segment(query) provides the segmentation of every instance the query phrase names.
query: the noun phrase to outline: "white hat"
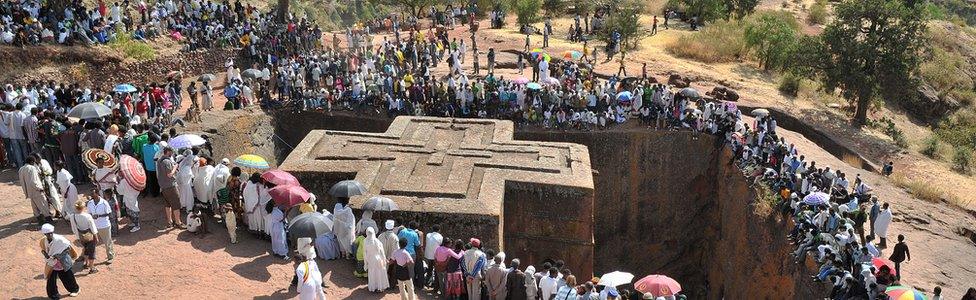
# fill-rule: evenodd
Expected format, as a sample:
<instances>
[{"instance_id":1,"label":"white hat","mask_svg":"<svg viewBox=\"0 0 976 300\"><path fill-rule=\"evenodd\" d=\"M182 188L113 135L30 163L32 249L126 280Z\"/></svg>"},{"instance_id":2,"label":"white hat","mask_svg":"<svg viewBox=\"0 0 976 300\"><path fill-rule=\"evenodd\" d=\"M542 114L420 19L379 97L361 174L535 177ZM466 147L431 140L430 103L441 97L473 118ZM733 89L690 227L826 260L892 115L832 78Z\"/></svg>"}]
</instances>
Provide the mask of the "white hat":
<instances>
[{"instance_id":1,"label":"white hat","mask_svg":"<svg viewBox=\"0 0 976 300\"><path fill-rule=\"evenodd\" d=\"M46 223L41 226L41 230L42 234L46 234L53 233L54 231L54 226L50 224Z\"/></svg>"},{"instance_id":2,"label":"white hat","mask_svg":"<svg viewBox=\"0 0 976 300\"><path fill-rule=\"evenodd\" d=\"M394 228L395 224L394 220L386 220L385 223L385 227L387 230L391 230Z\"/></svg>"},{"instance_id":3,"label":"white hat","mask_svg":"<svg viewBox=\"0 0 976 300\"><path fill-rule=\"evenodd\" d=\"M227 158L223 158L221 161L221 163L225 165L229 165L230 163L229 159Z\"/></svg>"}]
</instances>

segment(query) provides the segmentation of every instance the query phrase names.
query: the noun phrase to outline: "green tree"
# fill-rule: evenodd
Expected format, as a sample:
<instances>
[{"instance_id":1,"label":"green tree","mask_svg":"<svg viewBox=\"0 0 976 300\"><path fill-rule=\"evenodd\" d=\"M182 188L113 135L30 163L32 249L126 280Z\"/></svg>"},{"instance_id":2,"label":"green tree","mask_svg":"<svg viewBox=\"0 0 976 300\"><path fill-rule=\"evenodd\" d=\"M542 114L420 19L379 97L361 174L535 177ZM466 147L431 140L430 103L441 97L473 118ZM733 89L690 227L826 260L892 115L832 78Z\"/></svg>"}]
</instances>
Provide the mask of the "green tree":
<instances>
[{"instance_id":1,"label":"green tree","mask_svg":"<svg viewBox=\"0 0 976 300\"><path fill-rule=\"evenodd\" d=\"M918 68L921 53L924 48L925 18L920 5L910 5L900 0L849 0L837 5L835 11L836 17L825 29L822 35L823 47L823 56L819 61L822 65L818 66L827 90L841 89L843 97L857 107L852 123L856 126L863 126L866 122L868 109L873 99L879 96L890 99L907 95L915 83L912 76Z\"/></svg>"},{"instance_id":2,"label":"green tree","mask_svg":"<svg viewBox=\"0 0 976 300\"><path fill-rule=\"evenodd\" d=\"M759 0L725 0L726 4L727 17L735 17L733 18L741 19L754 12L755 8L759 2Z\"/></svg>"},{"instance_id":3,"label":"green tree","mask_svg":"<svg viewBox=\"0 0 976 300\"><path fill-rule=\"evenodd\" d=\"M760 0L669 0L668 7L685 11L690 16L697 16L701 22L707 22L719 19L726 19L734 17L740 19L752 13Z\"/></svg>"},{"instance_id":4,"label":"green tree","mask_svg":"<svg viewBox=\"0 0 976 300\"><path fill-rule=\"evenodd\" d=\"M412 16L420 18L423 13L425 8L429 6L433 5L437 2L434 0L374 0L379 3L388 5L401 7L407 9Z\"/></svg>"},{"instance_id":5,"label":"green tree","mask_svg":"<svg viewBox=\"0 0 976 300\"><path fill-rule=\"evenodd\" d=\"M762 14L758 19L753 22L749 22L745 30L744 36L747 44L752 50L761 67L767 71L772 69L781 70L786 68L794 51L797 41L797 31L798 25L794 17L790 14Z\"/></svg>"},{"instance_id":6,"label":"green tree","mask_svg":"<svg viewBox=\"0 0 976 300\"><path fill-rule=\"evenodd\" d=\"M604 25L602 30L599 34L599 38L604 41L610 43L615 32L620 35L621 45L621 50L623 51L637 47L639 40L649 34L641 25L639 19L644 7L644 2L640 0L610 0L607 5L611 8L604 17Z\"/></svg>"},{"instance_id":7,"label":"green tree","mask_svg":"<svg viewBox=\"0 0 976 300\"><path fill-rule=\"evenodd\" d=\"M517 17L517 21L520 26L530 25L531 24L539 21L541 8L542 8L543 0L512 0L511 7L514 11Z\"/></svg>"}]
</instances>

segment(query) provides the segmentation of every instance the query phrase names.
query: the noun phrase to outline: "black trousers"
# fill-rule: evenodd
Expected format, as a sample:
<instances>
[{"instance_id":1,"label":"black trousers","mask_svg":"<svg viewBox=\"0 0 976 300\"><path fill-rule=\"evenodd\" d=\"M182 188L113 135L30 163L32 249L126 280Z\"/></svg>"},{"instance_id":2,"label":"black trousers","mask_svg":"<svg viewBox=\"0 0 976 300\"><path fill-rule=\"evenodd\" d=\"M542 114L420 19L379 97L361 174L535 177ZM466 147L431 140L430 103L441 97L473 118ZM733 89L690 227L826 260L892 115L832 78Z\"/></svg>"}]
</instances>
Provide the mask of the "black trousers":
<instances>
[{"instance_id":1,"label":"black trousers","mask_svg":"<svg viewBox=\"0 0 976 300\"><path fill-rule=\"evenodd\" d=\"M53 271L47 279L46 286L47 294L50 299L60 299L60 295L58 290L57 281L59 278L61 282L65 287L69 293L75 293L79 291L79 287L76 281L73 271L69 269L67 270Z\"/></svg>"},{"instance_id":2,"label":"black trousers","mask_svg":"<svg viewBox=\"0 0 976 300\"><path fill-rule=\"evenodd\" d=\"M161 193L157 178L156 171L150 171L146 170L147 180L147 194L153 197L159 197Z\"/></svg>"}]
</instances>

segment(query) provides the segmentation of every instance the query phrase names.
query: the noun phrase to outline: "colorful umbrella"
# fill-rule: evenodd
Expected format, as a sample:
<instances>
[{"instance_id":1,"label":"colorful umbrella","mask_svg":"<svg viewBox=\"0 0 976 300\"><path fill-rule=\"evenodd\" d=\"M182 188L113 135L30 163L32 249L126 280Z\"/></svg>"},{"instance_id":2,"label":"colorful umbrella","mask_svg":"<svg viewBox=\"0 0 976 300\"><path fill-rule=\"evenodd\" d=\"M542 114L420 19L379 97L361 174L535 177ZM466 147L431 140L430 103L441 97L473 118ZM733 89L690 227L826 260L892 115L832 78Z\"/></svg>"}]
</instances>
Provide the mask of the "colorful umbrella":
<instances>
[{"instance_id":1,"label":"colorful umbrella","mask_svg":"<svg viewBox=\"0 0 976 300\"><path fill-rule=\"evenodd\" d=\"M891 286L886 289L885 293L888 297L889 300L927 300L926 296L922 293L912 288L904 286Z\"/></svg>"},{"instance_id":2,"label":"colorful umbrella","mask_svg":"<svg viewBox=\"0 0 976 300\"><path fill-rule=\"evenodd\" d=\"M682 290L681 285L673 279L664 275L649 275L634 283L635 289L643 293L649 293L656 297L674 295Z\"/></svg>"},{"instance_id":3,"label":"colorful umbrella","mask_svg":"<svg viewBox=\"0 0 976 300\"><path fill-rule=\"evenodd\" d=\"M167 144L175 149L181 149L204 145L207 141L200 136L195 134L183 134L171 139Z\"/></svg>"},{"instance_id":4,"label":"colorful umbrella","mask_svg":"<svg viewBox=\"0 0 976 300\"><path fill-rule=\"evenodd\" d=\"M630 273L618 271L613 272L602 275L597 285L602 285L608 287L615 287L617 286L631 283L633 281L634 275Z\"/></svg>"},{"instance_id":5,"label":"colorful umbrella","mask_svg":"<svg viewBox=\"0 0 976 300\"><path fill-rule=\"evenodd\" d=\"M239 166L244 167L258 169L266 169L270 168L268 162L263 158L259 156L250 154L246 154L238 157L234 160L234 163Z\"/></svg>"},{"instance_id":6,"label":"colorful umbrella","mask_svg":"<svg viewBox=\"0 0 976 300\"><path fill-rule=\"evenodd\" d=\"M262 179L275 185L300 185L298 179L291 174L285 171L279 170L270 170L261 174Z\"/></svg>"},{"instance_id":7,"label":"colorful umbrella","mask_svg":"<svg viewBox=\"0 0 976 300\"><path fill-rule=\"evenodd\" d=\"M531 82L533 83L529 83L525 86L529 89L538 90L542 89L542 87L539 83Z\"/></svg>"},{"instance_id":8,"label":"colorful umbrella","mask_svg":"<svg viewBox=\"0 0 976 300\"><path fill-rule=\"evenodd\" d=\"M893 262L888 259L883 258L879 257L876 257L872 259L872 264L877 272L880 272L882 266L887 266L889 269L889 273L892 275L897 275L896 272L894 262Z\"/></svg>"},{"instance_id":9,"label":"colorful umbrella","mask_svg":"<svg viewBox=\"0 0 976 300\"><path fill-rule=\"evenodd\" d=\"M145 171L141 163L134 157L127 155L122 155L120 158L120 172L122 176L135 190L142 191L146 186L146 179L147 179Z\"/></svg>"},{"instance_id":10,"label":"colorful umbrella","mask_svg":"<svg viewBox=\"0 0 976 300\"><path fill-rule=\"evenodd\" d=\"M803 203L810 205L823 205L829 202L830 197L828 194L821 192L815 192L808 195L803 198Z\"/></svg>"},{"instance_id":11,"label":"colorful umbrella","mask_svg":"<svg viewBox=\"0 0 976 300\"><path fill-rule=\"evenodd\" d=\"M520 77L513 80L514 83L519 84L525 84L531 81L528 78L524 77Z\"/></svg>"},{"instance_id":12,"label":"colorful umbrella","mask_svg":"<svg viewBox=\"0 0 976 300\"><path fill-rule=\"evenodd\" d=\"M289 208L298 204L303 203L311 197L311 194L304 188L298 185L279 185L267 191L275 202L276 205L283 206Z\"/></svg>"},{"instance_id":13,"label":"colorful umbrella","mask_svg":"<svg viewBox=\"0 0 976 300\"><path fill-rule=\"evenodd\" d=\"M116 169L118 166L118 162L115 157L111 154L101 149L95 148L91 148L82 152L82 160L85 165L92 169L97 169L96 161L100 158L105 159L105 166L110 169Z\"/></svg>"},{"instance_id":14,"label":"colorful umbrella","mask_svg":"<svg viewBox=\"0 0 976 300\"><path fill-rule=\"evenodd\" d=\"M574 50L568 50L563 53L563 58L567 60L577 60L581 58L582 58L582 53L578 51Z\"/></svg>"},{"instance_id":15,"label":"colorful umbrella","mask_svg":"<svg viewBox=\"0 0 976 300\"><path fill-rule=\"evenodd\" d=\"M133 85L129 84L119 84L114 87L113 91L119 93L131 93L136 91L137 89Z\"/></svg>"},{"instance_id":16,"label":"colorful umbrella","mask_svg":"<svg viewBox=\"0 0 976 300\"><path fill-rule=\"evenodd\" d=\"M547 77L544 79L542 81L543 84L555 86L560 84L560 82L558 78L550 76L551 77Z\"/></svg>"}]
</instances>

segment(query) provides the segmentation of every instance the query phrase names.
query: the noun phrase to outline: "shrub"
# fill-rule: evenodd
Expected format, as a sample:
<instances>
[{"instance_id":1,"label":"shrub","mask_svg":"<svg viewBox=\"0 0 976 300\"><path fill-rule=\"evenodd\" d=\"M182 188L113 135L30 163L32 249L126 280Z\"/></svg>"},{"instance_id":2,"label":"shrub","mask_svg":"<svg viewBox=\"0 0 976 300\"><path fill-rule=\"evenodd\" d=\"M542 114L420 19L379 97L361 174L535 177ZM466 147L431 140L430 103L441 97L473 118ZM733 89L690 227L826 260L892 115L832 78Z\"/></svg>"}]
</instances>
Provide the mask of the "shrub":
<instances>
[{"instance_id":1,"label":"shrub","mask_svg":"<svg viewBox=\"0 0 976 300\"><path fill-rule=\"evenodd\" d=\"M113 40L109 42L108 46L122 53L125 57L140 60L147 60L155 58L155 51L151 46L146 43L132 39L130 32L120 30L116 34Z\"/></svg>"},{"instance_id":2,"label":"shrub","mask_svg":"<svg viewBox=\"0 0 976 300\"><path fill-rule=\"evenodd\" d=\"M785 95L796 97L798 95L798 91L800 90L802 78L798 76L791 73L786 73L781 78L779 83L778 90Z\"/></svg>"},{"instance_id":3,"label":"shrub","mask_svg":"<svg viewBox=\"0 0 976 300\"><path fill-rule=\"evenodd\" d=\"M943 198L945 194L943 190L928 182L916 179L909 179L903 175L899 174L891 177L892 181L898 186L906 190L910 194L916 198L931 202L940 202Z\"/></svg>"},{"instance_id":4,"label":"shrub","mask_svg":"<svg viewBox=\"0 0 976 300\"><path fill-rule=\"evenodd\" d=\"M877 120L868 120L867 123L870 127L880 130L886 135L890 137L894 142L898 146L903 148L908 146L907 140L903 132L899 129L897 127L892 119L885 117L883 117Z\"/></svg>"},{"instance_id":5,"label":"shrub","mask_svg":"<svg viewBox=\"0 0 976 300\"><path fill-rule=\"evenodd\" d=\"M797 44L798 25L792 14L786 13L760 13L755 18L751 18L745 28L744 35L747 45L752 49L756 59L764 70L781 70L787 67Z\"/></svg>"},{"instance_id":6,"label":"shrub","mask_svg":"<svg viewBox=\"0 0 976 300\"><path fill-rule=\"evenodd\" d=\"M939 140L937 135L933 134L927 138L923 141L923 147L920 152L924 155L930 158L936 158L939 151Z\"/></svg>"},{"instance_id":7,"label":"shrub","mask_svg":"<svg viewBox=\"0 0 976 300\"><path fill-rule=\"evenodd\" d=\"M972 161L973 151L969 147L963 146L957 146L952 161L953 168L954 170L963 174L972 174Z\"/></svg>"},{"instance_id":8,"label":"shrub","mask_svg":"<svg viewBox=\"0 0 976 300\"><path fill-rule=\"evenodd\" d=\"M678 57L691 59L707 63L730 62L738 60L746 55L748 51L744 36L744 22L739 20L719 20L699 31L681 37L666 46L667 51Z\"/></svg>"},{"instance_id":9,"label":"shrub","mask_svg":"<svg viewBox=\"0 0 976 300\"><path fill-rule=\"evenodd\" d=\"M827 8L825 3L818 1L810 7L808 12L807 19L808 24L814 25L821 24L825 24L827 17L828 13Z\"/></svg>"}]
</instances>

